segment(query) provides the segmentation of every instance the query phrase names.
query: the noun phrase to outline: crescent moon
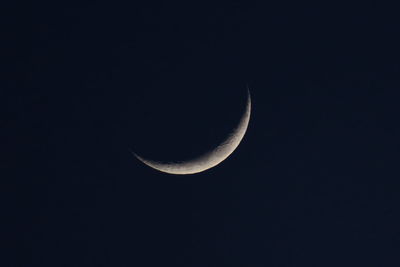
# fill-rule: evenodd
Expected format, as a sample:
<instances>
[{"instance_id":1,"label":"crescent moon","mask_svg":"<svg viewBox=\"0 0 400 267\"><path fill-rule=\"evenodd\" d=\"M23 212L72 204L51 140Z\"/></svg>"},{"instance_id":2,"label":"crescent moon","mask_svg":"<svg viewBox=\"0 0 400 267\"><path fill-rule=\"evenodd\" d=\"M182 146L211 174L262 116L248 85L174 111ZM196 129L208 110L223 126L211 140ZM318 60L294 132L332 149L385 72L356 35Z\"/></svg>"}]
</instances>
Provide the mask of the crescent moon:
<instances>
[{"instance_id":1,"label":"crescent moon","mask_svg":"<svg viewBox=\"0 0 400 267\"><path fill-rule=\"evenodd\" d=\"M250 119L251 109L251 98L249 90L247 88L247 102L245 110L238 124L224 141L218 145L215 149L189 161L165 163L146 159L133 152L134 156L149 167L165 173L183 175L192 174L202 172L218 165L232 154L239 145L243 138L247 130Z\"/></svg>"}]
</instances>

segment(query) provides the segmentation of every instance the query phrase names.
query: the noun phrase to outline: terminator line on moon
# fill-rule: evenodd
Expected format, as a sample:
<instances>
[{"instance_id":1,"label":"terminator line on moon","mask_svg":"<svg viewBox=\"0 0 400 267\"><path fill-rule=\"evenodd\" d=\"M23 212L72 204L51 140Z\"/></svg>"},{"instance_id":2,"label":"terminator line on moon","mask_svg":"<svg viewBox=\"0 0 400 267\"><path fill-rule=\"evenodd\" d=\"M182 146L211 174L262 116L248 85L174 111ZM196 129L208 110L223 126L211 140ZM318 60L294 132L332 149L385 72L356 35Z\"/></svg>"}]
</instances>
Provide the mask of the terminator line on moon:
<instances>
[{"instance_id":1,"label":"terminator line on moon","mask_svg":"<svg viewBox=\"0 0 400 267\"><path fill-rule=\"evenodd\" d=\"M144 158L133 152L134 156L146 165L159 171L171 174L184 175L202 172L216 166L230 156L238 146L243 138L247 130L250 118L251 110L251 98L249 90L247 90L247 102L245 110L237 126L226 139L214 149L198 157L191 160L180 162L164 163Z\"/></svg>"}]
</instances>

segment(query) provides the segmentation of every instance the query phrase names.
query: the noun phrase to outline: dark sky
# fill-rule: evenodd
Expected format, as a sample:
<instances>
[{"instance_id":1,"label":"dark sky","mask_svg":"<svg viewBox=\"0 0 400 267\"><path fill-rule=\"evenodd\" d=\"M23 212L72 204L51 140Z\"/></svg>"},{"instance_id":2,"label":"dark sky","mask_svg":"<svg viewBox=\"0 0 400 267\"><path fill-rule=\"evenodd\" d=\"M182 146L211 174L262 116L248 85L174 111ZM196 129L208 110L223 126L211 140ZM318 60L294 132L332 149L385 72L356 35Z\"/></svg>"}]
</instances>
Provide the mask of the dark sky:
<instances>
[{"instance_id":1,"label":"dark sky","mask_svg":"<svg viewBox=\"0 0 400 267\"><path fill-rule=\"evenodd\" d=\"M256 4L235 1L225 4L150 2L115 3L111 1L54 1L27 5L12 4L1 10L2 38L1 89L1 139L0 226L1 249L0 266L8 267L173 266L179 267L228 266L260 267L265 266L400 266L400 182L399 178L400 140L400 62L398 56L400 27L397 8L366 4L306 4L302 1ZM235 153L220 165L203 173L187 176L174 176L155 171L136 160L129 149L158 160L181 160L208 150L223 139L238 121L245 103L246 85L250 88L254 105L248 132Z\"/></svg>"}]
</instances>

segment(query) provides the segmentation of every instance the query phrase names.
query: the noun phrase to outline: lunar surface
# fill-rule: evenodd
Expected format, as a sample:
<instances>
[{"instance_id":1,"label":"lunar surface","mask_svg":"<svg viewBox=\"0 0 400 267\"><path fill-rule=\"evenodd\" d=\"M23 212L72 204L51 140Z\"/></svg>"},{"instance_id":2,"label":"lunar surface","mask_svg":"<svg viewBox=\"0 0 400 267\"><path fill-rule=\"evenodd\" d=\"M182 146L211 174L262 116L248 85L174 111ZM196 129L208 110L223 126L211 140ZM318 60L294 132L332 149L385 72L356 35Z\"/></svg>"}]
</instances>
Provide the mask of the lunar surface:
<instances>
[{"instance_id":1,"label":"lunar surface","mask_svg":"<svg viewBox=\"0 0 400 267\"><path fill-rule=\"evenodd\" d=\"M251 98L249 90L247 90L247 102L245 110L238 124L224 141L221 143L214 149L196 158L187 161L166 163L144 158L133 152L135 157L148 166L162 172L171 174L184 175L202 172L216 166L230 156L238 146L243 138L247 130L250 119L251 109Z\"/></svg>"}]
</instances>

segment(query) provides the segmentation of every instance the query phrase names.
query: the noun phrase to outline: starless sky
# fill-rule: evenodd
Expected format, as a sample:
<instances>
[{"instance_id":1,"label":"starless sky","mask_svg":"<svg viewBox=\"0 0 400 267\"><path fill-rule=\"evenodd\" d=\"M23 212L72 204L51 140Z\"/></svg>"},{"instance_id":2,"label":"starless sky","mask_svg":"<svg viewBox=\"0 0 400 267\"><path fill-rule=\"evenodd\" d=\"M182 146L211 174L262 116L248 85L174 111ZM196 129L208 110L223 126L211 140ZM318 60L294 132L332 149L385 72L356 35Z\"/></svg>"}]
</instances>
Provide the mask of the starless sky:
<instances>
[{"instance_id":1,"label":"starless sky","mask_svg":"<svg viewBox=\"0 0 400 267\"><path fill-rule=\"evenodd\" d=\"M365 3L361 5L307 4L297 1L257 4L235 1L225 4L155 2L151 3L100 1L54 2L27 6L14 5L2 10L1 20L5 28L0 46L3 53L1 87L2 115L0 167L2 171L0 191L1 209L1 250L7 252L0 259L0 266L110 266L114 267L131 266L251 266L399 266L400 237L399 124L400 74L397 39L400 27L396 8L375 6ZM188 176L168 175L149 168L133 157L129 149L156 160L182 160L206 151L225 138L241 117L246 99L246 84L252 95L252 113L248 131L239 147L225 162L205 172Z\"/></svg>"}]
</instances>

